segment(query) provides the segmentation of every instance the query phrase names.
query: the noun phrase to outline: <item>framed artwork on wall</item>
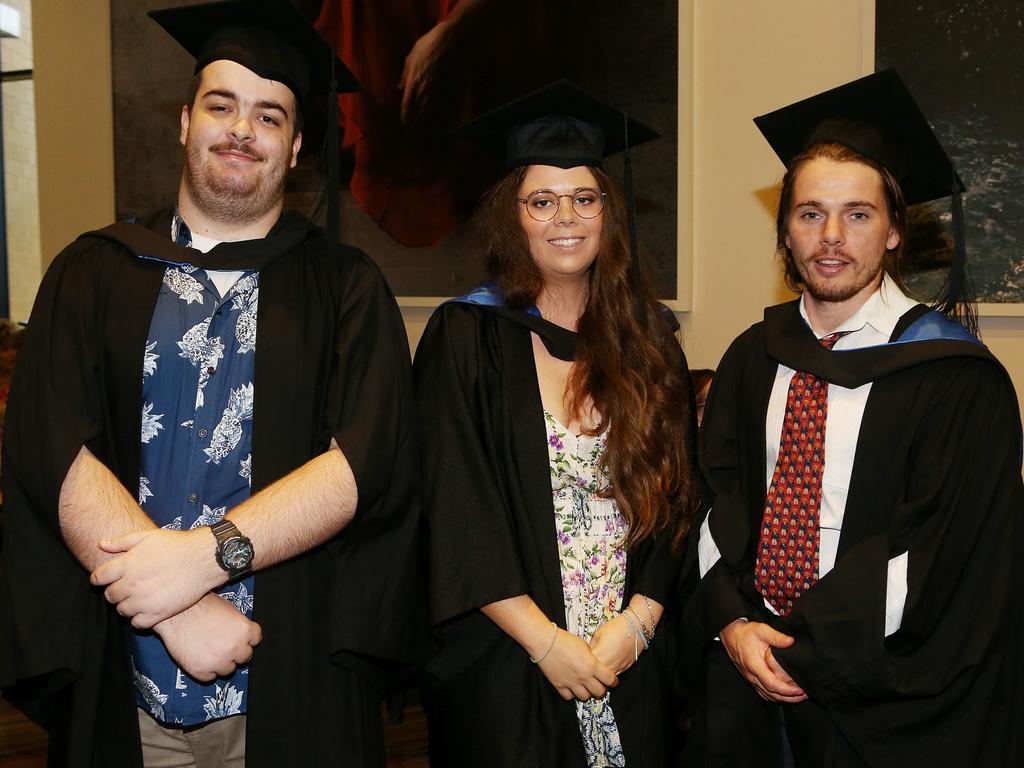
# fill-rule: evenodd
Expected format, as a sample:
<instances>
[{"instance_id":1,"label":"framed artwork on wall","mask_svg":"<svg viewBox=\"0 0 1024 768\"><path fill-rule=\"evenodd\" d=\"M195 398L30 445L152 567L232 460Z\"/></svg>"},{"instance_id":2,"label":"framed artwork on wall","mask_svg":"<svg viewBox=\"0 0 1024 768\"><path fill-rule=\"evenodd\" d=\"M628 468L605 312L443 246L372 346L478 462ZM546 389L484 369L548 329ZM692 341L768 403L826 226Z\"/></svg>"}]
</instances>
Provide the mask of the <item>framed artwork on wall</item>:
<instances>
[{"instance_id":1,"label":"framed artwork on wall","mask_svg":"<svg viewBox=\"0 0 1024 768\"><path fill-rule=\"evenodd\" d=\"M551 3L535 0L295 0L364 85L360 93L341 97L342 239L365 250L378 263L403 306L430 306L471 289L482 280L482 260L475 250L468 220L483 191L501 175L500 160L480 156L451 137L451 130L471 117L554 80L567 78L658 131L662 138L632 151L641 257L663 299L675 309L689 309L689 113L691 1L655 0L641 4L606 1ZM169 0L111 0L117 217L141 215L169 204L176 189L183 159L178 138L179 117L193 66L187 55L146 16L148 9L170 5ZM319 149L315 140L289 182L288 203L299 210L316 211L322 183L316 171ZM622 155L608 159L605 169L621 181Z\"/></svg>"},{"instance_id":2,"label":"framed artwork on wall","mask_svg":"<svg viewBox=\"0 0 1024 768\"><path fill-rule=\"evenodd\" d=\"M981 315L1024 315L1024 157L1024 68L1021 64L1021 52L1024 48L1024 4L992 0L970 3L959 0L888 0L875 4L875 44L876 68L893 67L900 72L946 149L965 184L964 205L969 270L975 286ZM949 200L944 200L910 209L908 285L923 298L932 297L944 281L952 244Z\"/></svg>"}]
</instances>

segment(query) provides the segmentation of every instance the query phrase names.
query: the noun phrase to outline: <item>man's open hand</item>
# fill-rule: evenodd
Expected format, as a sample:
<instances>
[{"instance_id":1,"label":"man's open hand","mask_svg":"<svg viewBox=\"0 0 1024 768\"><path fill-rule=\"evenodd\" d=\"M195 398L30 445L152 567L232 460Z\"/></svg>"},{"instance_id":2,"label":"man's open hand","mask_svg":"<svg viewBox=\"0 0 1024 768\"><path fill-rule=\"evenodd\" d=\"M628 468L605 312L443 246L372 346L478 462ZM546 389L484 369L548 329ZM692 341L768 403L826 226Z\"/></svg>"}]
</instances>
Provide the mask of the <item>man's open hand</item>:
<instances>
[{"instance_id":1,"label":"man's open hand","mask_svg":"<svg viewBox=\"0 0 1024 768\"><path fill-rule=\"evenodd\" d=\"M730 658L741 674L755 689L763 699L781 703L798 703L807 699L807 695L778 663L772 654L772 648L786 648L793 644L794 638L779 632L766 624L738 619L720 631L719 637Z\"/></svg>"}]
</instances>

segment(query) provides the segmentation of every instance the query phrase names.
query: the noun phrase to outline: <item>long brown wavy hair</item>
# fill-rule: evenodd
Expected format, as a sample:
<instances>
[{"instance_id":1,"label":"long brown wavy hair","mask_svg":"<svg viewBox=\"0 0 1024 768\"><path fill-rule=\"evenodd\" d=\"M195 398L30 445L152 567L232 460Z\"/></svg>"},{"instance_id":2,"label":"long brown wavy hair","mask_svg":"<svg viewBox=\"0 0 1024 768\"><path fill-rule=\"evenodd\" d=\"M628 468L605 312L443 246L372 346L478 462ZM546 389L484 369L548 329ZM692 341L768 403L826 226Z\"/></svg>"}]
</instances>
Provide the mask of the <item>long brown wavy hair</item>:
<instances>
[{"instance_id":1,"label":"long brown wavy hair","mask_svg":"<svg viewBox=\"0 0 1024 768\"><path fill-rule=\"evenodd\" d=\"M880 175L890 221L900 237L897 247L886 251L883 260L883 270L894 280L901 290L906 291L906 287L899 272L907 225L907 207L900 184L891 172L872 159L843 144L833 143L822 143L813 145L794 158L790 163L781 183L779 202L776 219L776 248L784 266L784 277L787 287L798 293L803 290L804 285L791 251L785 241L788 234L788 218L793 205L793 193L796 179L802 167L812 160L821 158L841 163L848 162L857 162L872 168Z\"/></svg>"},{"instance_id":2,"label":"long brown wavy hair","mask_svg":"<svg viewBox=\"0 0 1024 768\"><path fill-rule=\"evenodd\" d=\"M629 526L625 544L630 550L655 534L669 531L677 544L690 526L697 495L690 458L693 417L690 386L675 330L642 271L631 267L627 213L622 193L612 179L599 168L590 167L598 186L607 194L597 258L590 271L588 301L579 323L576 356L565 394L569 411L578 419L592 403L601 422L586 432L592 436L608 430L602 465L611 479L612 493ZM476 233L487 256L488 272L498 283L508 305L519 309L534 305L544 286L544 279L531 257L527 237L520 223L517 199L526 167L512 171L486 194L476 216Z\"/></svg>"}]
</instances>

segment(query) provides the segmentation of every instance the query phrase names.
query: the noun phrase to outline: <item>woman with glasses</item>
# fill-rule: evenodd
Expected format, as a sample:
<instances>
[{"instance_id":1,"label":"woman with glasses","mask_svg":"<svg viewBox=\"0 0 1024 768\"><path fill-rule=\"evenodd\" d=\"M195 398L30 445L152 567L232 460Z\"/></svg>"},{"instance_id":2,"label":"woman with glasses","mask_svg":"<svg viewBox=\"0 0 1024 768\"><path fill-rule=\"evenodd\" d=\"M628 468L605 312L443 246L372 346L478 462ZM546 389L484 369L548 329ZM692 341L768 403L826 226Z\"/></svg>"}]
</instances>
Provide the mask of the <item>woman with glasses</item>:
<instances>
[{"instance_id":1,"label":"woman with glasses","mask_svg":"<svg viewBox=\"0 0 1024 768\"><path fill-rule=\"evenodd\" d=\"M678 544L689 523L695 482L691 462L695 425L686 364L676 337L674 317L657 303L631 252L627 206L619 189L601 167L602 157L654 137L653 133L563 81L472 121L459 132L465 139L505 150L509 173L485 196L476 220L493 282L438 308L426 330L414 363L424 460L424 489L429 528L431 614L444 645L427 669L432 766L667 766L674 710L668 682L673 676L669 621L680 564Z\"/></svg>"}]
</instances>

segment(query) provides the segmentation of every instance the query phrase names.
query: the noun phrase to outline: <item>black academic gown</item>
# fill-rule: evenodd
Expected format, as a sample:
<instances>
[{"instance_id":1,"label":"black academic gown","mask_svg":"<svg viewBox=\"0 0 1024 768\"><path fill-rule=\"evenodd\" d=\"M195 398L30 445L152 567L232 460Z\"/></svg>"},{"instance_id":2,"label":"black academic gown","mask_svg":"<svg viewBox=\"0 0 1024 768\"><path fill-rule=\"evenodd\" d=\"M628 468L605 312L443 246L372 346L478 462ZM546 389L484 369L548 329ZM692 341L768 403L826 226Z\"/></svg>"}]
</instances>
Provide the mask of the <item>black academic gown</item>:
<instances>
[{"instance_id":1,"label":"black academic gown","mask_svg":"<svg viewBox=\"0 0 1024 768\"><path fill-rule=\"evenodd\" d=\"M81 445L87 446L134 495L138 493L143 349L166 261L185 261L205 267L261 269L252 482L254 493L326 450L334 436L352 468L360 495L355 518L344 531L324 545L255 575L255 618L264 632L251 664L247 735L247 766L383 766L380 700L388 669L421 653L418 520L408 347L400 313L379 271L363 253L345 246L331 259L322 233L300 217L286 213L266 239L218 246L206 255L170 243L168 213L144 226L121 224L82 237L56 257L40 287L12 388L3 450L5 518L0 596L0 681L8 696L50 731L50 766L141 767L134 695L127 666L123 622L65 546L60 533L57 504L62 482Z\"/></svg>"},{"instance_id":2,"label":"black academic gown","mask_svg":"<svg viewBox=\"0 0 1024 768\"><path fill-rule=\"evenodd\" d=\"M552 349L573 335L524 312L451 302L435 312L419 345L414 366L423 457L423 495L429 530L429 574L432 622L443 640L442 651L428 664L431 761L436 768L482 766L493 768L569 768L586 765L574 704L563 700L518 644L478 611L481 606L526 593L560 628L566 628L544 421L530 332L537 329ZM623 676L610 698L629 766L665 766L668 761L667 744L673 713L669 681L675 647L667 614L648 652ZM680 564L665 535L629 553L625 602L638 592L671 607Z\"/></svg>"},{"instance_id":3,"label":"black academic gown","mask_svg":"<svg viewBox=\"0 0 1024 768\"><path fill-rule=\"evenodd\" d=\"M1022 764L1022 639L1019 604L1024 498L1020 477L1021 427L1016 397L1006 372L984 347L963 341L933 340L833 353L818 344L793 303L767 309L764 320L740 336L726 353L715 377L701 433L701 466L714 497L709 526L722 556L696 588L684 619L686 662L701 691L691 736L691 764L716 766L781 765L780 706L765 703L738 674L714 636L739 616L765 622L796 638L793 646L773 653L809 696L808 702L781 707L798 756L811 754L806 764L846 766L995 766ZM874 381L863 415L835 568L799 599L787 619L770 615L755 589L753 570L766 492L764 424L775 372L780 362L850 388ZM909 551L908 592L900 630L884 639L887 560ZM896 339L923 308L919 306L903 317L893 334Z\"/></svg>"}]
</instances>

